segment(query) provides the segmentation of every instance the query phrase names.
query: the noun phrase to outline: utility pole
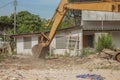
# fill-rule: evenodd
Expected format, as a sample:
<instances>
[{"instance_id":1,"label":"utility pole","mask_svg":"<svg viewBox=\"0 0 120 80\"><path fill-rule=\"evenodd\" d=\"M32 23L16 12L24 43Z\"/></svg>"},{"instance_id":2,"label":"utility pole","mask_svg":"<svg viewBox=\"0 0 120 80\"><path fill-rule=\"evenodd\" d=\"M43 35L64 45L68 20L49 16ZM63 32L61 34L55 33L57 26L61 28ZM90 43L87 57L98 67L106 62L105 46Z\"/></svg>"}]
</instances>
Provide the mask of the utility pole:
<instances>
[{"instance_id":1,"label":"utility pole","mask_svg":"<svg viewBox=\"0 0 120 80\"><path fill-rule=\"evenodd\" d=\"M14 34L16 34L16 12L17 0L14 0Z\"/></svg>"},{"instance_id":2,"label":"utility pole","mask_svg":"<svg viewBox=\"0 0 120 80\"><path fill-rule=\"evenodd\" d=\"M16 10L17 2L18 1L14 0L14 36L16 33ZM16 42L16 39L14 37L14 42Z\"/></svg>"}]
</instances>

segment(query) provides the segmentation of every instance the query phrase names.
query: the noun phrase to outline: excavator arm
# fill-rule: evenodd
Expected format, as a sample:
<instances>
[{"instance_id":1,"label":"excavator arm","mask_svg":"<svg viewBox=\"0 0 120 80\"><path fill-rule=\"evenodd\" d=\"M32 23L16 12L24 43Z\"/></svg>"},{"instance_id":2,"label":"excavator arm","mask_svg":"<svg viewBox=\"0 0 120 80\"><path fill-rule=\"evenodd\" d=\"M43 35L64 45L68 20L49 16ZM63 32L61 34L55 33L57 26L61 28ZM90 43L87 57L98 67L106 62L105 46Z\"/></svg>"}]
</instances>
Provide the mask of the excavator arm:
<instances>
[{"instance_id":1,"label":"excavator arm","mask_svg":"<svg viewBox=\"0 0 120 80\"><path fill-rule=\"evenodd\" d=\"M42 45L42 47L40 48L45 48L45 47L49 46L49 45L51 42L56 32L56 31L65 15L66 15L66 12L71 9L72 10L88 10L97 11L101 11L116 12L120 12L120 2L115 0L101 0L103 1L99 0L100 1L96 0L98 1L87 0L87 2L71 2L71 3L67 0L61 0L61 1L58 6L53 16L50 21L49 20L47 26L50 26L52 23L52 27L49 34L47 35L42 33L40 38L39 45L43 44ZM45 54L46 53L42 53L42 51L43 49L41 49L41 51L37 53L41 55L41 54Z\"/></svg>"},{"instance_id":2,"label":"excavator arm","mask_svg":"<svg viewBox=\"0 0 120 80\"><path fill-rule=\"evenodd\" d=\"M68 0L61 0L60 4L59 4L57 9L56 10L54 14L47 26L50 26L48 25L52 24L52 27L48 36L48 40L45 44L46 46L49 45L53 38L59 25L64 17L67 11L71 9L72 10L88 10L97 11L101 11L116 12L120 12L120 2L114 1L108 1L100 2L102 1L96 2L79 2L69 3Z\"/></svg>"},{"instance_id":3,"label":"excavator arm","mask_svg":"<svg viewBox=\"0 0 120 80\"><path fill-rule=\"evenodd\" d=\"M48 37L45 39L47 39L44 45L44 46L48 46L52 40L58 27L63 19L67 11L67 8L66 10L64 6L66 6L64 5L68 3L68 0L62 0L59 4L59 5L56 10L54 14L51 19L50 21L49 19L47 26L49 27L52 23L52 27L48 36L49 37L45 36ZM43 34L43 36L44 36L44 35Z\"/></svg>"}]
</instances>

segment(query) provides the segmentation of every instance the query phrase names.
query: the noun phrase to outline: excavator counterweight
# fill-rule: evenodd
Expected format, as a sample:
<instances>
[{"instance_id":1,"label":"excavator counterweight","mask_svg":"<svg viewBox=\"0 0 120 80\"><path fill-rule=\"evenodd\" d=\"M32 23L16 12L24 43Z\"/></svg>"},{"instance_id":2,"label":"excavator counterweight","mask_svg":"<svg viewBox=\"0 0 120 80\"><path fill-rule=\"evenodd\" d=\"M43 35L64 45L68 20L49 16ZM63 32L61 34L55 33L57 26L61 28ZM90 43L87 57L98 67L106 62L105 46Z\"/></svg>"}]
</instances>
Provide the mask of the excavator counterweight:
<instances>
[{"instance_id":1,"label":"excavator counterweight","mask_svg":"<svg viewBox=\"0 0 120 80\"><path fill-rule=\"evenodd\" d=\"M52 26L52 27L49 34L47 35L43 33L40 35L39 40L39 44L37 46L33 47L33 54L37 57L43 57L43 53L45 58L46 51L45 53L45 51L49 48L48 47L50 44L56 32L56 31L63 19L66 14L67 11L70 10L88 10L97 11L101 11L116 12L120 12L120 0L61 0L54 14L51 19L50 21L49 19L47 26L53 25Z\"/></svg>"}]
</instances>

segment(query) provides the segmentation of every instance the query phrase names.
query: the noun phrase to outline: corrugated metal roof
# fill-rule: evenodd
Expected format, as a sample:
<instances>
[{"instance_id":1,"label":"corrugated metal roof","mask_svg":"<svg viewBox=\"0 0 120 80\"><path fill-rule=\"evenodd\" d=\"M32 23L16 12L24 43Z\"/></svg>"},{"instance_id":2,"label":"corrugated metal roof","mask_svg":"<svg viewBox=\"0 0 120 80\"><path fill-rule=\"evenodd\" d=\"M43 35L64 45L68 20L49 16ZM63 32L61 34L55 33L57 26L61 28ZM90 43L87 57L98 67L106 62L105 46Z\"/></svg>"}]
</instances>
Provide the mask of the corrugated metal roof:
<instances>
[{"instance_id":1,"label":"corrugated metal roof","mask_svg":"<svg viewBox=\"0 0 120 80\"><path fill-rule=\"evenodd\" d=\"M39 33L32 33L20 34L12 35L12 37L23 37L36 36L41 35L41 32L37 32ZM75 29L74 30L76 29L80 29L80 26L73 26L68 28L62 29L57 30L57 32L62 32L68 30L68 31L71 30ZM43 33L48 34L50 32L45 32Z\"/></svg>"},{"instance_id":2,"label":"corrugated metal roof","mask_svg":"<svg viewBox=\"0 0 120 80\"><path fill-rule=\"evenodd\" d=\"M60 32L72 30L77 30L83 28L84 31L120 31L120 21L102 21L104 22L100 21L84 21L83 26L73 26L68 28L57 30L57 32ZM33 33L23 34L11 35L14 37L23 37L34 36L39 35L42 33L40 32L38 33ZM45 32L46 34L50 32Z\"/></svg>"},{"instance_id":3,"label":"corrugated metal roof","mask_svg":"<svg viewBox=\"0 0 120 80\"><path fill-rule=\"evenodd\" d=\"M11 36L16 38L17 37L24 37L37 36L42 34L40 33L27 33L25 34L19 34L13 35Z\"/></svg>"},{"instance_id":4,"label":"corrugated metal roof","mask_svg":"<svg viewBox=\"0 0 120 80\"><path fill-rule=\"evenodd\" d=\"M117 30L120 30L120 21L86 21L85 23L84 21L83 28L85 30L112 30L110 31L115 30L113 31Z\"/></svg>"}]
</instances>

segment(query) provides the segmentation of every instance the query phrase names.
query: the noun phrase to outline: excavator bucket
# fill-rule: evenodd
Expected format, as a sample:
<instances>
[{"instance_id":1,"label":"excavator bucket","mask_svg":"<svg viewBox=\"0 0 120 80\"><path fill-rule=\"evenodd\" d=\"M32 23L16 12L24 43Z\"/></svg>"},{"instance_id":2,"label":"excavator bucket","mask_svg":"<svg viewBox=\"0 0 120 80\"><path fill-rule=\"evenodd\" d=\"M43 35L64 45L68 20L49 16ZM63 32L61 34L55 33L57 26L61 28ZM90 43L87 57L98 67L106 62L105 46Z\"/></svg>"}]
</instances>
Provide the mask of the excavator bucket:
<instances>
[{"instance_id":1,"label":"excavator bucket","mask_svg":"<svg viewBox=\"0 0 120 80\"><path fill-rule=\"evenodd\" d=\"M32 51L34 58L46 59L45 58L45 56L48 54L49 48L50 47L46 46L45 47L41 44L37 45L39 44L35 45L32 49Z\"/></svg>"},{"instance_id":2,"label":"excavator bucket","mask_svg":"<svg viewBox=\"0 0 120 80\"><path fill-rule=\"evenodd\" d=\"M40 55L39 56L40 59L45 59L47 54L49 53L49 48L50 47L46 46L42 48L41 51Z\"/></svg>"},{"instance_id":3,"label":"excavator bucket","mask_svg":"<svg viewBox=\"0 0 120 80\"><path fill-rule=\"evenodd\" d=\"M34 46L33 45L32 52L34 57L36 58L45 59L46 54L48 54L49 50L49 46L44 44L46 43L46 38L44 34L42 32L39 38L38 43L38 44Z\"/></svg>"}]
</instances>

